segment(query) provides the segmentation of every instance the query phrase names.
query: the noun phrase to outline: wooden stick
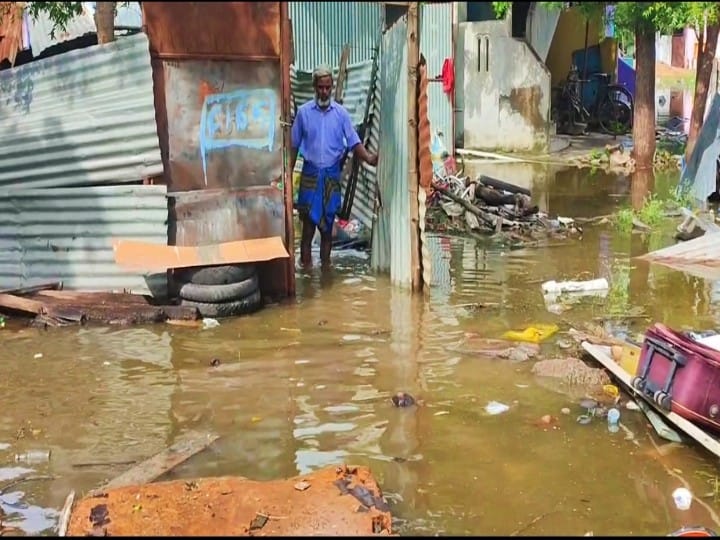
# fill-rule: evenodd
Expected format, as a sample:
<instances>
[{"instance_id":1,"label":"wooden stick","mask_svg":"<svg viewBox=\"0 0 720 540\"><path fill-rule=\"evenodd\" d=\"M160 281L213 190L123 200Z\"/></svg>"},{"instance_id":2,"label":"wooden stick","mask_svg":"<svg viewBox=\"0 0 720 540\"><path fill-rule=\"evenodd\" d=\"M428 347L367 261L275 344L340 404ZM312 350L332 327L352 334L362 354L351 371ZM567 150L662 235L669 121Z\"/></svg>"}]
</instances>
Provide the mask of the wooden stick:
<instances>
[{"instance_id":1,"label":"wooden stick","mask_svg":"<svg viewBox=\"0 0 720 540\"><path fill-rule=\"evenodd\" d=\"M66 499L63 507L61 511L60 516L58 527L58 536L64 537L66 535L72 511L72 509L75 497L75 492L73 489L69 494Z\"/></svg>"},{"instance_id":2,"label":"wooden stick","mask_svg":"<svg viewBox=\"0 0 720 540\"><path fill-rule=\"evenodd\" d=\"M219 438L217 435L200 434L194 433L184 440L177 442L173 445L111 480L95 492L102 491L113 488L150 483L196 454L202 451Z\"/></svg>"},{"instance_id":3,"label":"wooden stick","mask_svg":"<svg viewBox=\"0 0 720 540\"><path fill-rule=\"evenodd\" d=\"M43 284L32 286L17 288L0 290L0 294L9 294L19 296L23 295L36 293L41 291L50 290L58 290L62 289L63 284L61 280L56 282L51 282Z\"/></svg>"}]
</instances>

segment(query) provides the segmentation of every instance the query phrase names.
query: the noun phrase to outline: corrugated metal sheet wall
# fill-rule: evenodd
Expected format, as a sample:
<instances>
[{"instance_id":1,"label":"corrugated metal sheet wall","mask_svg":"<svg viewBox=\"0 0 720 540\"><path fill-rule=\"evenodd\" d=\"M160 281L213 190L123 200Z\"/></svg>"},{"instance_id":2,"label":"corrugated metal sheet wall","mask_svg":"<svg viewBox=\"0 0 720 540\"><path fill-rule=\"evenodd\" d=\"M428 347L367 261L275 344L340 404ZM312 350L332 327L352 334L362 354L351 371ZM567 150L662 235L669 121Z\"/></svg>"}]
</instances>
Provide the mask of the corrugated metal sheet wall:
<instances>
[{"instance_id":1,"label":"corrugated metal sheet wall","mask_svg":"<svg viewBox=\"0 0 720 540\"><path fill-rule=\"evenodd\" d=\"M0 193L0 288L12 288L59 280L69 289L130 291L134 293L164 295L167 287L165 273L154 275L147 279L136 272L129 272L115 265L112 242L116 239L133 239L162 244L167 244L167 202L165 186L112 186L5 191Z\"/></svg>"},{"instance_id":2,"label":"corrugated metal sheet wall","mask_svg":"<svg viewBox=\"0 0 720 540\"><path fill-rule=\"evenodd\" d=\"M441 74L445 58L453 58L452 32L453 26L452 3L422 3L421 8L420 25L420 50L427 62L428 76L431 79ZM448 151L452 153L454 148L453 117L453 109L452 96L444 93L442 82L431 82L428 90L430 123L432 131L440 131L443 135L443 141Z\"/></svg>"},{"instance_id":3,"label":"corrugated metal sheet wall","mask_svg":"<svg viewBox=\"0 0 720 540\"><path fill-rule=\"evenodd\" d=\"M156 128L151 65L147 38L144 33L118 39L115 43L73 51L0 72L0 148L4 149L0 162L0 188L35 188L127 183L162 174L163 170Z\"/></svg>"},{"instance_id":4,"label":"corrugated metal sheet wall","mask_svg":"<svg viewBox=\"0 0 720 540\"><path fill-rule=\"evenodd\" d=\"M290 17L292 22L295 60L295 64L300 71L312 71L318 64L337 65L344 45L348 43L351 47L349 63L354 64L371 59L384 20L382 2L290 2Z\"/></svg>"},{"instance_id":5,"label":"corrugated metal sheet wall","mask_svg":"<svg viewBox=\"0 0 720 540\"><path fill-rule=\"evenodd\" d=\"M373 91L375 95L369 111L370 127L368 150L376 153L378 149L379 111L379 92L377 88L377 81L373 80L373 62L371 60L348 66L347 77L344 88L344 105L348 110L355 126L360 125L364 120L365 109L368 92ZM375 204L377 185L375 168L362 164L359 178L357 182L355 196L353 204L352 216L360 221L365 227L372 228L375 215ZM291 87L294 105L299 106L313 98L312 77L311 72L298 71L291 65ZM349 174L346 174L341 181L344 194ZM334 78L336 81L339 67L334 67ZM303 161L299 158L296 168L300 169Z\"/></svg>"},{"instance_id":6,"label":"corrugated metal sheet wall","mask_svg":"<svg viewBox=\"0 0 720 540\"><path fill-rule=\"evenodd\" d=\"M382 150L378 168L378 185L381 203L373 236L372 253L372 265L376 270L389 271L392 284L404 287L412 287L410 249L410 229L408 187L408 116L407 99L408 87L407 40L407 21L405 16L386 32L382 40L380 71L381 112L380 117L380 146Z\"/></svg>"}]
</instances>

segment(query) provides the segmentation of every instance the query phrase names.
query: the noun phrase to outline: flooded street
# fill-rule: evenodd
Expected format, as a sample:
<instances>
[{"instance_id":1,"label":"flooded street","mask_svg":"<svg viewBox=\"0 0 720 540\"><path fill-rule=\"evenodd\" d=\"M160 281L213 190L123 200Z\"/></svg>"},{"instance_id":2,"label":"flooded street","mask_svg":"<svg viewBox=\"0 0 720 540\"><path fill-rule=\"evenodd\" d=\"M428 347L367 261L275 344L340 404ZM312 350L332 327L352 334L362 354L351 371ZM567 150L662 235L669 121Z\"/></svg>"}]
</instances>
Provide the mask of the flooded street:
<instances>
[{"instance_id":1,"label":"flooded street","mask_svg":"<svg viewBox=\"0 0 720 540\"><path fill-rule=\"evenodd\" d=\"M575 400L531 374L533 360L521 363L481 357L461 347L468 333L490 338L537 323L557 324L561 331L542 345L542 358L567 356L557 343L570 328L592 322L634 337L656 320L677 328L718 329L720 316L720 286L630 258L671 243L677 220L669 220L663 228L646 235L619 232L610 224L585 225L582 238L557 247L509 250L468 238L431 236L433 288L423 297L389 287L389 278L372 274L366 253L337 253L332 274L298 274L298 296L295 304L269 307L254 316L222 321L220 327L203 330L163 325L127 328L26 329L11 321L0 333L4 352L0 367L4 411L0 418L0 504L5 522L28 534L51 534L68 491L85 492L162 449L190 430L216 432L222 439L171 473L172 478L233 474L261 480L287 477L343 462L370 466L388 499L400 534L532 535L663 535L690 523L720 529L717 502L701 496L713 490L699 470L715 476L718 468L709 453L697 447L681 447L662 458L655 447L668 444L655 436L642 413L622 409L622 422L635 436L631 441L623 430L611 434L603 420L580 426L575 418L583 412ZM525 174L535 203L554 216L587 217L609 214L632 201L631 179L575 170L528 169L516 175L512 165L491 174L511 182ZM612 286L606 299L577 304L559 316L547 311L539 284L550 279L588 279L606 277ZM697 496L689 512L676 510L671 493L685 485ZM423 401L419 407L394 409L389 398L400 389ZM50 461L16 462L16 454L50 450ZM536 420L546 414L559 416L559 429L538 428ZM655 178L656 192L667 195L677 175ZM484 408L492 400L511 406L507 412L491 417ZM32 469L28 481L11 484Z\"/></svg>"}]
</instances>

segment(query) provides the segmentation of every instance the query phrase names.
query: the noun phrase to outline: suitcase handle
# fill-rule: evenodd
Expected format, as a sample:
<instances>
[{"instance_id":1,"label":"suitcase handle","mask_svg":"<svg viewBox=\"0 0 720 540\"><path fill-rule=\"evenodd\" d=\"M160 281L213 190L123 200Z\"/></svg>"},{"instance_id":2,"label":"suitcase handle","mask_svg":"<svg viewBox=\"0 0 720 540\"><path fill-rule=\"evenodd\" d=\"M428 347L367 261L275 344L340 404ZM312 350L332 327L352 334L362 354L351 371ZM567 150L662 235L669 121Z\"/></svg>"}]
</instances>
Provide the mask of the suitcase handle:
<instances>
[{"instance_id":1,"label":"suitcase handle","mask_svg":"<svg viewBox=\"0 0 720 540\"><path fill-rule=\"evenodd\" d=\"M676 364L683 367L687 364L687 357L683 354L679 352L673 347L653 337L646 337L646 341L653 346L654 349L663 353Z\"/></svg>"},{"instance_id":2,"label":"suitcase handle","mask_svg":"<svg viewBox=\"0 0 720 540\"><path fill-rule=\"evenodd\" d=\"M647 351L648 359L642 371L632 385L665 409L670 410L672 395L672 387L677 370L687 364L687 357L683 354L679 352L673 347L656 338L650 336L646 336L645 340L648 347ZM656 353L662 353L672 364L666 379L664 385L656 384L647 379L654 357Z\"/></svg>"}]
</instances>

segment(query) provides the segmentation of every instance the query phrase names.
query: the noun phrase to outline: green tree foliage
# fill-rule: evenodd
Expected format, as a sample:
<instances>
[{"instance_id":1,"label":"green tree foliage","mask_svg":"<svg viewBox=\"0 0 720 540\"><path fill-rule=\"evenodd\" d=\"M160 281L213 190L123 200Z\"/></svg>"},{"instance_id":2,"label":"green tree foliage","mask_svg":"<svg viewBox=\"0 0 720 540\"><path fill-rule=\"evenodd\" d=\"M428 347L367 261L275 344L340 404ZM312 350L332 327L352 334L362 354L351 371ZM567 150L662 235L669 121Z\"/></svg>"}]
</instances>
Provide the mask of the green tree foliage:
<instances>
[{"instance_id":1,"label":"green tree foliage","mask_svg":"<svg viewBox=\"0 0 720 540\"><path fill-rule=\"evenodd\" d=\"M718 20L718 2L622 2L617 3L609 2L539 2L538 4L547 10L560 10L574 7L587 18L601 16L606 22L613 22L619 31L634 31L638 24L646 25L665 33L669 33L679 28L692 27L699 29L703 27L706 22L711 23ZM512 2L492 2L496 15L501 18L506 16L511 9ZM608 21L606 6L610 5L615 7Z\"/></svg>"},{"instance_id":2,"label":"green tree foliage","mask_svg":"<svg viewBox=\"0 0 720 540\"><path fill-rule=\"evenodd\" d=\"M46 14L53 24L51 30L50 37L54 39L57 32L62 32L66 31L68 22L74 17L82 14L83 10L82 2L28 2L27 7L30 15L35 21L41 13ZM126 5L130 2L121 2L122 5ZM0 21L2 17L2 13L0 11Z\"/></svg>"}]
</instances>

